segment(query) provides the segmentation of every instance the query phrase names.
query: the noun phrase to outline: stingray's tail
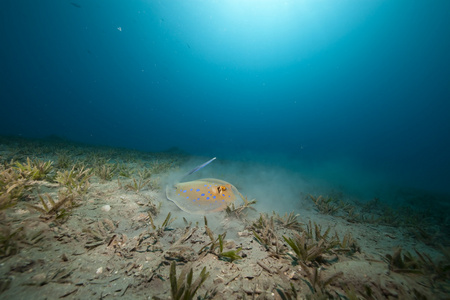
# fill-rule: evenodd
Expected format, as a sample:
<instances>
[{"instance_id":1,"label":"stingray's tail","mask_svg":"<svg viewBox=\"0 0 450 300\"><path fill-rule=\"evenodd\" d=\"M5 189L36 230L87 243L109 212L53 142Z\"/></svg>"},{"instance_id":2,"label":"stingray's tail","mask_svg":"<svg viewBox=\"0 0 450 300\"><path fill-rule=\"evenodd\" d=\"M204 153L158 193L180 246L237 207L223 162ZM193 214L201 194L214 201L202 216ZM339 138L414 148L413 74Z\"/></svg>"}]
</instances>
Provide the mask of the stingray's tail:
<instances>
[{"instance_id":1,"label":"stingray's tail","mask_svg":"<svg viewBox=\"0 0 450 300\"><path fill-rule=\"evenodd\" d=\"M203 168L209 164L217 158L215 157L206 162L196 167L187 173L181 178L183 178L194 173Z\"/></svg>"}]
</instances>

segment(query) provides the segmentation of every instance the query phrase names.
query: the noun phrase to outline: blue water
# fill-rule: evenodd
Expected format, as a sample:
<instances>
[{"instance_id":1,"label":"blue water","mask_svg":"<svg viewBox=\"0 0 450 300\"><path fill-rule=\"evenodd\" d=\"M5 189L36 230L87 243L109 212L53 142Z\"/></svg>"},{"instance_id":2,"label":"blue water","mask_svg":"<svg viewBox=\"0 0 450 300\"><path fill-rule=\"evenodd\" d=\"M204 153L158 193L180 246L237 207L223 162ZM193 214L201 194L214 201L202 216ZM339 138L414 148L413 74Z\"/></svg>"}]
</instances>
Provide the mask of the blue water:
<instances>
[{"instance_id":1,"label":"blue water","mask_svg":"<svg viewBox=\"0 0 450 300\"><path fill-rule=\"evenodd\" d=\"M275 164L283 161L287 167L323 165L339 166L334 175L338 177L356 168L370 174L379 174L386 182L442 192L450 192L450 1L383 1L243 0L205 1L167 0L156 1L44 0L39 1L3 0L0 11L1 103L0 134L33 137L56 135L81 142L155 151L178 147L192 154L223 158L265 158Z\"/></svg>"}]
</instances>

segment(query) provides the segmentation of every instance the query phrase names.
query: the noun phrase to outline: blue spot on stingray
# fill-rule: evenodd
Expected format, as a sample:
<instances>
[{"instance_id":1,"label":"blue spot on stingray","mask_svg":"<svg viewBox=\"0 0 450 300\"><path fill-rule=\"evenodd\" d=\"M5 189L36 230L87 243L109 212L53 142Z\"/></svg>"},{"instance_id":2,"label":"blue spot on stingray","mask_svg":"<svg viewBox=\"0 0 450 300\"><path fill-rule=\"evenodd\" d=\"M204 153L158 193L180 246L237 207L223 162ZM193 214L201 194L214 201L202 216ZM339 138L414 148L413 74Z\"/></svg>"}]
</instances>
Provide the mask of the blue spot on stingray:
<instances>
[{"instance_id":1,"label":"blue spot on stingray","mask_svg":"<svg viewBox=\"0 0 450 300\"><path fill-rule=\"evenodd\" d=\"M185 193L188 191L186 190L182 191Z\"/></svg>"},{"instance_id":2,"label":"blue spot on stingray","mask_svg":"<svg viewBox=\"0 0 450 300\"><path fill-rule=\"evenodd\" d=\"M197 199L193 199L193 202L197 201L195 200Z\"/></svg>"},{"instance_id":3,"label":"blue spot on stingray","mask_svg":"<svg viewBox=\"0 0 450 300\"><path fill-rule=\"evenodd\" d=\"M186 199L189 199L189 196L187 196Z\"/></svg>"},{"instance_id":4,"label":"blue spot on stingray","mask_svg":"<svg viewBox=\"0 0 450 300\"><path fill-rule=\"evenodd\" d=\"M195 190L198 192L201 190L199 189Z\"/></svg>"},{"instance_id":5,"label":"blue spot on stingray","mask_svg":"<svg viewBox=\"0 0 450 300\"><path fill-rule=\"evenodd\" d=\"M193 191L192 187L190 190L191 191Z\"/></svg>"},{"instance_id":6,"label":"blue spot on stingray","mask_svg":"<svg viewBox=\"0 0 450 300\"><path fill-rule=\"evenodd\" d=\"M207 184L203 185L206 187L207 187Z\"/></svg>"},{"instance_id":7,"label":"blue spot on stingray","mask_svg":"<svg viewBox=\"0 0 450 300\"><path fill-rule=\"evenodd\" d=\"M208 191L208 193L211 193L211 191Z\"/></svg>"},{"instance_id":8,"label":"blue spot on stingray","mask_svg":"<svg viewBox=\"0 0 450 300\"><path fill-rule=\"evenodd\" d=\"M222 202L226 201L224 200L223 198Z\"/></svg>"},{"instance_id":9,"label":"blue spot on stingray","mask_svg":"<svg viewBox=\"0 0 450 300\"><path fill-rule=\"evenodd\" d=\"M177 194L180 195L180 194L181 193Z\"/></svg>"},{"instance_id":10,"label":"blue spot on stingray","mask_svg":"<svg viewBox=\"0 0 450 300\"><path fill-rule=\"evenodd\" d=\"M211 198L209 197L205 198L208 200Z\"/></svg>"},{"instance_id":11,"label":"blue spot on stingray","mask_svg":"<svg viewBox=\"0 0 450 300\"><path fill-rule=\"evenodd\" d=\"M213 196L214 200L216 197L217 196Z\"/></svg>"},{"instance_id":12,"label":"blue spot on stingray","mask_svg":"<svg viewBox=\"0 0 450 300\"><path fill-rule=\"evenodd\" d=\"M222 196L225 196L225 194L222 194Z\"/></svg>"},{"instance_id":13,"label":"blue spot on stingray","mask_svg":"<svg viewBox=\"0 0 450 300\"><path fill-rule=\"evenodd\" d=\"M201 196L205 196L204 192L203 194L202 192Z\"/></svg>"}]
</instances>

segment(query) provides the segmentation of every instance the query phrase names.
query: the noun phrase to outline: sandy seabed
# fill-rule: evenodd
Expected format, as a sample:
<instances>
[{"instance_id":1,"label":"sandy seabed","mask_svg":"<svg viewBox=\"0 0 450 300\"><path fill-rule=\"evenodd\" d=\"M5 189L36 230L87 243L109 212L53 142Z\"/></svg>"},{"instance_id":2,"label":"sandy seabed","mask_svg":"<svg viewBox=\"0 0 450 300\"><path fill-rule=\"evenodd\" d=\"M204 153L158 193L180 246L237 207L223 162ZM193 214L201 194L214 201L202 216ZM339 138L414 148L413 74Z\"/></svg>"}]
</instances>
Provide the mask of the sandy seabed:
<instances>
[{"instance_id":1,"label":"sandy seabed","mask_svg":"<svg viewBox=\"0 0 450 300\"><path fill-rule=\"evenodd\" d=\"M29 180L29 190L12 206L1 210L0 299L104 299L113 298L134 299L174 299L170 277L171 265L175 264L179 287L188 280L180 273L186 274L193 269L193 286L204 268L205 279L193 298L210 299L448 299L450 288L448 233L443 226L432 232L422 222L407 226L403 223L375 221L374 217L362 217L362 208L341 194L326 202L330 197L319 198L320 194L332 193L316 187L297 195L298 201L290 206L291 215L286 211L277 210L276 198L271 206L257 198L256 203L246 208L237 203L234 211L207 214L207 227L204 216L187 214L165 198L165 182L175 173L181 173L180 166L191 159L185 155L173 153L149 154L116 149L40 143L36 146L33 141L3 141L0 150L3 165L0 172L11 168L20 173L15 161L25 164L27 157L44 161L53 161L52 170L43 180ZM91 173L87 190L55 210L48 196L57 204L66 187L56 180L58 172L69 170L82 160ZM303 247L301 258L287 242L290 238ZM111 167L111 177L101 172L102 166ZM239 182L232 182L246 195L246 186ZM150 170L151 175L145 175L142 170Z\"/></svg>"}]
</instances>

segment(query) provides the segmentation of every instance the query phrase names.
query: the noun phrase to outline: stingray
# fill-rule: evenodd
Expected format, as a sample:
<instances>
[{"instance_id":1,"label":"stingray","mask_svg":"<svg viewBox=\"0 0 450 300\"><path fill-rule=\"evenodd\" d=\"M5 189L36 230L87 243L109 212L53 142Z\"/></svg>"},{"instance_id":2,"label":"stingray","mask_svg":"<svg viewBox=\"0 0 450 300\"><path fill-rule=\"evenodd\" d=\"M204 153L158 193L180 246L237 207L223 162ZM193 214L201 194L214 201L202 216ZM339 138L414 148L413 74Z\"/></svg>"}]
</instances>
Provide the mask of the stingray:
<instances>
[{"instance_id":1,"label":"stingray","mask_svg":"<svg viewBox=\"0 0 450 300\"><path fill-rule=\"evenodd\" d=\"M242 196L235 186L225 181L213 178L206 178L192 181L176 183L170 186L166 186L166 194L167 198L176 204L181 209L186 212L193 214L205 214L225 210L227 206L235 202L237 198L242 198ZM213 158L207 162L195 168L186 174L183 178L201 169L217 158Z\"/></svg>"}]
</instances>

